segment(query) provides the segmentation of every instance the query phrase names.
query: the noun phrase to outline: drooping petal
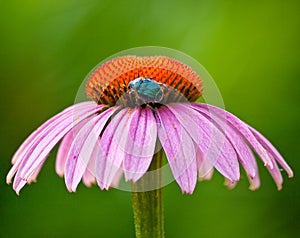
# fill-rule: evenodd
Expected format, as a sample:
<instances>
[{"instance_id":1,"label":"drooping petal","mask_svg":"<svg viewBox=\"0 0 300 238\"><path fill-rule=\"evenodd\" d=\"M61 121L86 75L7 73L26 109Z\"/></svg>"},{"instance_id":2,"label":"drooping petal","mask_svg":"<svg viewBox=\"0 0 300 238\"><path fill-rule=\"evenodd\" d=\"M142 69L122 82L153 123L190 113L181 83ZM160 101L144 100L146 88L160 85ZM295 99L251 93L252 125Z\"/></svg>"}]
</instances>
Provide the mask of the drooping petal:
<instances>
[{"instance_id":1,"label":"drooping petal","mask_svg":"<svg viewBox=\"0 0 300 238\"><path fill-rule=\"evenodd\" d=\"M33 144L48 132L50 127L51 128L58 123L57 122L61 121L61 118L65 117L65 115L70 113L70 112L75 110L75 107L77 111L83 108L91 107L95 107L96 104L93 102L84 102L69 107L64 110L58 114L51 118L43 124L28 137L22 144L13 156L12 161L13 166L9 172L7 176L7 183L11 183L11 181L13 177L19 168L21 163L24 159L25 158L25 154L29 151Z\"/></svg>"},{"instance_id":2,"label":"drooping petal","mask_svg":"<svg viewBox=\"0 0 300 238\"><path fill-rule=\"evenodd\" d=\"M85 186L89 187L96 183L96 179L94 175L90 173L90 171L89 170L85 170L85 171L82 177L82 182L83 182Z\"/></svg>"},{"instance_id":3,"label":"drooping petal","mask_svg":"<svg viewBox=\"0 0 300 238\"><path fill-rule=\"evenodd\" d=\"M17 177L14 179L13 188L15 191L18 196L19 194L21 189L26 185L27 181L19 177Z\"/></svg>"},{"instance_id":4,"label":"drooping petal","mask_svg":"<svg viewBox=\"0 0 300 238\"><path fill-rule=\"evenodd\" d=\"M28 185L29 184L33 182L36 182L37 181L37 177L41 169L43 164L41 164L27 180Z\"/></svg>"},{"instance_id":5,"label":"drooping petal","mask_svg":"<svg viewBox=\"0 0 300 238\"><path fill-rule=\"evenodd\" d=\"M119 169L116 173L111 183L110 187L113 187L118 188L119 186L119 184L121 180L123 173L123 168L122 163Z\"/></svg>"},{"instance_id":6,"label":"drooping petal","mask_svg":"<svg viewBox=\"0 0 300 238\"><path fill-rule=\"evenodd\" d=\"M202 152L198 146L196 146L196 157L197 161L198 179L200 181L209 180L212 178L213 174L214 168L212 165L211 161L210 161L206 159L205 160L205 156Z\"/></svg>"},{"instance_id":7,"label":"drooping petal","mask_svg":"<svg viewBox=\"0 0 300 238\"><path fill-rule=\"evenodd\" d=\"M75 192L76 188L73 191L72 184L74 177L77 177L77 174L74 173L75 169L75 167L79 165L79 166L84 167L85 165L81 162L89 158L81 158L84 156L80 154L83 144L97 121L99 117L99 115L89 119L86 123L79 131L75 136L73 140L68 153L66 162L65 167L65 181L67 188L70 192ZM85 168L82 168L83 171L85 171ZM79 181L82 178L80 177ZM93 149L92 147L91 150Z\"/></svg>"},{"instance_id":8,"label":"drooping petal","mask_svg":"<svg viewBox=\"0 0 300 238\"><path fill-rule=\"evenodd\" d=\"M114 112L116 108L110 108L96 116L88 121L79 131L76 135L71 145L67 158L65 171L66 171L65 179L66 185L69 191L75 192L77 187L86 169L90 159L95 146L96 146L99 137L102 130L109 119Z\"/></svg>"},{"instance_id":9,"label":"drooping petal","mask_svg":"<svg viewBox=\"0 0 300 238\"><path fill-rule=\"evenodd\" d=\"M85 185L89 187L90 186L95 183L96 183L96 176L95 178L96 172L96 160L98 153L99 146L95 145L93 148L93 150L90 158L86 168L82 177L82 180ZM97 140L96 144L99 143L100 138L101 137L97 136ZM86 140L85 145L87 142ZM85 147L85 146L86 145L82 146Z\"/></svg>"},{"instance_id":10,"label":"drooping petal","mask_svg":"<svg viewBox=\"0 0 300 238\"><path fill-rule=\"evenodd\" d=\"M266 166L269 166L272 170L273 164L266 150L258 141L252 133L249 128L248 125L232 114L220 108L211 105L200 103L192 103L192 105L196 107L194 108L200 107L206 109L210 111L214 114L220 114L221 116L225 114L226 121L227 121L237 130L238 130L245 140L249 142L249 143L260 157L262 159Z\"/></svg>"},{"instance_id":11,"label":"drooping petal","mask_svg":"<svg viewBox=\"0 0 300 238\"><path fill-rule=\"evenodd\" d=\"M189 104L170 104L168 107L170 108L182 125L192 137L194 141L205 156L205 160L209 161L219 172L232 181L238 181L240 175L239 170L239 166L236 154L230 143L224 134L209 120L201 114L193 109ZM209 167L208 170L212 170Z\"/></svg>"},{"instance_id":12,"label":"drooping petal","mask_svg":"<svg viewBox=\"0 0 300 238\"><path fill-rule=\"evenodd\" d=\"M16 178L20 178L26 180L35 172L38 167L42 165L46 158L49 153L59 140L73 127L89 116L100 110L104 106L93 104L93 106L90 104L83 107L81 106L77 107L74 105L71 110L70 110L52 123L46 128L39 133L34 141L31 145L27 150L21 163L17 165L17 163L13 166L12 170L17 170ZM19 187L18 180L15 179L13 187ZM13 167L16 165L17 169Z\"/></svg>"},{"instance_id":13,"label":"drooping petal","mask_svg":"<svg viewBox=\"0 0 300 238\"><path fill-rule=\"evenodd\" d=\"M84 184L88 187L97 182L96 179L96 159L98 154L99 146L96 145L90 159L87 167L83 175L82 179ZM114 187L116 188L118 187L123 174L123 167L121 163L119 170L116 173L111 183L110 187Z\"/></svg>"},{"instance_id":14,"label":"drooping petal","mask_svg":"<svg viewBox=\"0 0 300 238\"><path fill-rule=\"evenodd\" d=\"M282 167L287 173L290 178L293 177L293 172L292 170L281 155L277 150L263 135L253 128L249 126L250 129L256 138L263 146L268 152Z\"/></svg>"},{"instance_id":15,"label":"drooping petal","mask_svg":"<svg viewBox=\"0 0 300 238\"><path fill-rule=\"evenodd\" d=\"M277 189L280 190L282 189L282 186L283 180L281 172L275 160L273 158L272 163L273 163L273 167L272 169L267 167L268 170L276 184L277 185Z\"/></svg>"},{"instance_id":16,"label":"drooping petal","mask_svg":"<svg viewBox=\"0 0 300 238\"><path fill-rule=\"evenodd\" d=\"M12 159L12 164L15 164L17 160L22 159L24 155L28 149L33 143L37 137L38 137L42 134L44 130L50 127L62 116L69 112L74 110L75 106L78 110L81 108L90 107L94 107L96 103L89 101L88 102L84 102L74 105L71 106L65 109L48 120L44 123L29 136L21 145L15 153Z\"/></svg>"},{"instance_id":17,"label":"drooping petal","mask_svg":"<svg viewBox=\"0 0 300 238\"><path fill-rule=\"evenodd\" d=\"M157 135L157 130L156 121L152 112L150 108L147 107L143 109L139 108L132 113L130 120L124 128L127 132L127 139L123 138L123 141L125 141L125 147L123 148L125 151L125 157L123 165L124 169L125 179L135 182L144 175L148 169L151 163L154 153L156 143ZM118 140L122 140L121 136Z\"/></svg>"},{"instance_id":18,"label":"drooping petal","mask_svg":"<svg viewBox=\"0 0 300 238\"><path fill-rule=\"evenodd\" d=\"M114 179L120 168L125 156L125 153L121 146L119 146L120 141L118 139L124 136L125 140L127 135L121 133L126 131L122 129L125 127L125 126L131 113L131 109L123 109L115 115L104 130L101 136L100 141L100 145L98 151L98 155L96 159L96 179L98 184L101 189L108 189L111 185ZM119 135L116 139L115 134Z\"/></svg>"},{"instance_id":19,"label":"drooping petal","mask_svg":"<svg viewBox=\"0 0 300 238\"><path fill-rule=\"evenodd\" d=\"M158 136L161 143L166 154L172 172L174 177L181 188L182 192L191 193L193 192L196 185L197 177L197 167L195 147L190 135L186 131L181 124L181 123L171 111L167 107L163 106L156 111L160 125L158 128Z\"/></svg>"},{"instance_id":20,"label":"drooping petal","mask_svg":"<svg viewBox=\"0 0 300 238\"><path fill-rule=\"evenodd\" d=\"M268 140L257 131L230 113L223 110L214 106L204 104L200 104L202 108L206 108L216 114L225 114L228 121L232 126L238 130L246 141L250 144L265 163L279 190L281 189L283 180L280 170L277 165L276 161L286 170L290 177L293 176L293 172L284 160L280 154ZM251 184L250 189L256 189L259 185L259 179L256 175L250 182ZM193 105L198 104L197 102Z\"/></svg>"},{"instance_id":21,"label":"drooping petal","mask_svg":"<svg viewBox=\"0 0 300 238\"><path fill-rule=\"evenodd\" d=\"M244 141L238 131L229 123L228 123L222 119L226 119L225 115L222 115L222 117L214 115L208 110L204 108L199 107L195 108L195 109L211 120L226 136L232 145L236 152L238 156L238 158L246 172L249 180L251 184L251 189L253 189L258 188L259 184L257 179L258 177L258 169L255 157L248 146Z\"/></svg>"},{"instance_id":22,"label":"drooping petal","mask_svg":"<svg viewBox=\"0 0 300 238\"><path fill-rule=\"evenodd\" d=\"M55 169L57 174L61 177L63 177L65 173L65 166L67 158L68 153L73 140L74 140L74 135L76 130L77 132L83 125L84 124L80 123L77 125L68 132L64 137L60 145L57 153L56 160Z\"/></svg>"},{"instance_id":23,"label":"drooping petal","mask_svg":"<svg viewBox=\"0 0 300 238\"><path fill-rule=\"evenodd\" d=\"M224 185L228 187L228 189L232 189L236 186L237 182L231 182L233 181L226 179L228 178L225 178Z\"/></svg>"},{"instance_id":24,"label":"drooping petal","mask_svg":"<svg viewBox=\"0 0 300 238\"><path fill-rule=\"evenodd\" d=\"M253 191L259 188L260 186L260 181L259 174L255 174L257 175L252 178L248 177L248 179L250 183L249 189Z\"/></svg>"}]
</instances>

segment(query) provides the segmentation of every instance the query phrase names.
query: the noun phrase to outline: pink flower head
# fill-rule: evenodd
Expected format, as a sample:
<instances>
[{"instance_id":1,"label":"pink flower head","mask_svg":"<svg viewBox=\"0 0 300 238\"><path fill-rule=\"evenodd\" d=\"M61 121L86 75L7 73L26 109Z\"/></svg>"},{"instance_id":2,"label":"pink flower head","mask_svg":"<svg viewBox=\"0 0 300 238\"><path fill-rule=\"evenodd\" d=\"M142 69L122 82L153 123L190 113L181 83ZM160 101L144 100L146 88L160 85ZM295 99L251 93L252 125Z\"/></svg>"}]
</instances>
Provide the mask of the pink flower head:
<instances>
[{"instance_id":1,"label":"pink flower head","mask_svg":"<svg viewBox=\"0 0 300 238\"><path fill-rule=\"evenodd\" d=\"M193 193L197 180L210 179L214 168L224 176L229 187L233 187L240 178L239 162L245 170L250 183L250 189L257 189L260 185L257 164L252 149L259 156L270 173L280 190L283 180L278 164L292 177L293 172L279 153L267 139L254 129L230 113L220 108L207 104L194 102L202 93L202 83L198 75L189 67L177 61L167 57L148 57L126 56L116 58L98 67L89 77L86 89L88 96L96 102L89 101L76 104L64 110L47 121L29 136L16 152L12 160L13 166L7 176L7 183L11 183L14 176L13 188L18 193L25 184L36 180L38 174L49 153L58 142L62 140L57 154L56 165L56 171L60 176L64 176L66 185L69 191L75 191L80 181L89 186L96 182L101 189L107 189L112 186L117 186L120 178L124 175L126 181L136 182L147 172L154 155L160 144L164 151L173 175L175 179L184 193Z\"/></svg>"}]
</instances>

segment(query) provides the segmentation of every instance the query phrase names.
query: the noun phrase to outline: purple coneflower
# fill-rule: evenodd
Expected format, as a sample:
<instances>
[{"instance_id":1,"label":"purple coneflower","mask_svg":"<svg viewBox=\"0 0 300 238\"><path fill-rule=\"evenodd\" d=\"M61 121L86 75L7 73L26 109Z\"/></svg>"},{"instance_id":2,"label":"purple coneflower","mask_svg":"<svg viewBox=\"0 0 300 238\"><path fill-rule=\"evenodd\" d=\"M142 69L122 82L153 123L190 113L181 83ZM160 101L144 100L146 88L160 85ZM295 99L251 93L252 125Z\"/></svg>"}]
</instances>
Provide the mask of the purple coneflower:
<instances>
[{"instance_id":1,"label":"purple coneflower","mask_svg":"<svg viewBox=\"0 0 300 238\"><path fill-rule=\"evenodd\" d=\"M69 107L46 122L29 136L14 155L12 160L13 166L7 176L7 184L14 178L13 188L18 193L26 184L36 180L37 175L51 150L62 139L56 158L56 170L59 175L64 177L68 190L74 192L81 180L88 186L96 182L102 190L117 185L123 175L126 181L132 181L132 199L134 214L136 237L164 237L162 198L161 194L163 150L173 175L183 193L193 193L197 180L206 180L211 178L214 168L225 177L226 185L232 188L240 178L239 162L245 170L252 190L257 189L260 185L257 164L252 149L259 156L270 173L280 190L283 180L278 164L292 177L293 172L279 153L267 139L254 129L229 112L215 106L194 101L202 95L202 80L190 67L176 60L162 56L141 57L137 56L121 56L113 59L97 67L88 77L86 88L87 96L94 101L82 102Z\"/></svg>"},{"instance_id":2,"label":"purple coneflower","mask_svg":"<svg viewBox=\"0 0 300 238\"><path fill-rule=\"evenodd\" d=\"M136 182L147 172L151 163L158 141L162 146L174 177L180 187L184 193L193 193L196 185L197 178L201 180L211 178L213 167L224 176L230 188L240 179L239 162L244 167L249 180L251 189L257 189L260 184L256 160L252 152L253 149L259 156L270 173L279 189L282 185L282 177L278 164L292 177L293 172L279 153L267 139L254 129L230 113L214 106L202 103L192 102L202 95L202 83L198 75L189 67L177 61L167 57L147 57L126 56L116 58L100 66L90 75L86 88L87 95L94 100L75 104L50 119L30 135L20 147L13 157L12 161L13 165L7 176L7 183L11 182L15 175L13 187L17 194L25 184L35 180L48 155L55 145L62 139L57 155L56 170L59 175L65 177L66 185L69 191L74 191L81 180L88 186L95 182L103 189L107 189L113 185L117 185L123 173L126 180Z\"/></svg>"}]
</instances>

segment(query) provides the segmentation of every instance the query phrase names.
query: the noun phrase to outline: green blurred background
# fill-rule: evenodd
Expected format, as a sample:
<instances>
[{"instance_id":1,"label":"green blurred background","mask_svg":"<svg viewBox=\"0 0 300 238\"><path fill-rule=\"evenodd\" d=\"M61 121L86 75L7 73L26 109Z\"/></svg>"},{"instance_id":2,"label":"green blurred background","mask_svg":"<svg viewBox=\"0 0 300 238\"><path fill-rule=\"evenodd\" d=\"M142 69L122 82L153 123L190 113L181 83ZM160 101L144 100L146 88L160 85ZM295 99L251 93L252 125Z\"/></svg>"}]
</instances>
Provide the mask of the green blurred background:
<instances>
[{"instance_id":1,"label":"green blurred background","mask_svg":"<svg viewBox=\"0 0 300 238\"><path fill-rule=\"evenodd\" d=\"M95 0L65 1L56 0L16 1L0 1L0 72L1 85L0 216L0 237L80 237L84 236L107 237L134 237L134 231L130 193L116 190L101 191L95 186L88 188L80 185L76 193L68 194L63 180L54 173L55 149L50 155L38 178L38 183L25 187L18 198L11 187L5 184L5 177L10 167L10 160L14 152L27 135L48 118L73 103L78 88L85 76L97 63L118 51L137 46L154 45L169 47L183 51L201 62L212 75L222 94L227 109L265 134L280 150L294 170L296 178L289 180L284 172L284 189L279 193L265 168L259 163L262 184L260 190L253 192L248 189L248 183L243 172L240 182L234 190L228 190L223 184L223 179L217 172L211 181L198 184L194 195L182 195L177 183L173 183L164 189L166 237L296 237L300 235L300 183L298 175L300 171L299 106L300 66L300 1L191 1L164 1L160 0L144 1L99 1Z\"/></svg>"}]
</instances>

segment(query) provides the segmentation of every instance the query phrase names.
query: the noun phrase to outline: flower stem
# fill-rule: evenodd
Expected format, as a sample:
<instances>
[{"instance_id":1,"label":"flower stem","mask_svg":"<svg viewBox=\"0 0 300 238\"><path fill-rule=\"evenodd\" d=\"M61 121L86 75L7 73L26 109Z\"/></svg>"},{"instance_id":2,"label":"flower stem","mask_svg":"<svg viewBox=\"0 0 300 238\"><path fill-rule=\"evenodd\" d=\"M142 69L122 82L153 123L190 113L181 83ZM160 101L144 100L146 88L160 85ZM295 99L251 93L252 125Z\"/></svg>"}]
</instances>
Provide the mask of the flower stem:
<instances>
[{"instance_id":1,"label":"flower stem","mask_svg":"<svg viewBox=\"0 0 300 238\"><path fill-rule=\"evenodd\" d=\"M150 166L147 173L139 180L135 183L132 184L132 200L134 215L136 238L164 238L164 224L163 215L162 194L162 190L161 185L162 177L160 168L162 167L163 159L163 151L161 150L155 154L153 158Z\"/></svg>"}]
</instances>

